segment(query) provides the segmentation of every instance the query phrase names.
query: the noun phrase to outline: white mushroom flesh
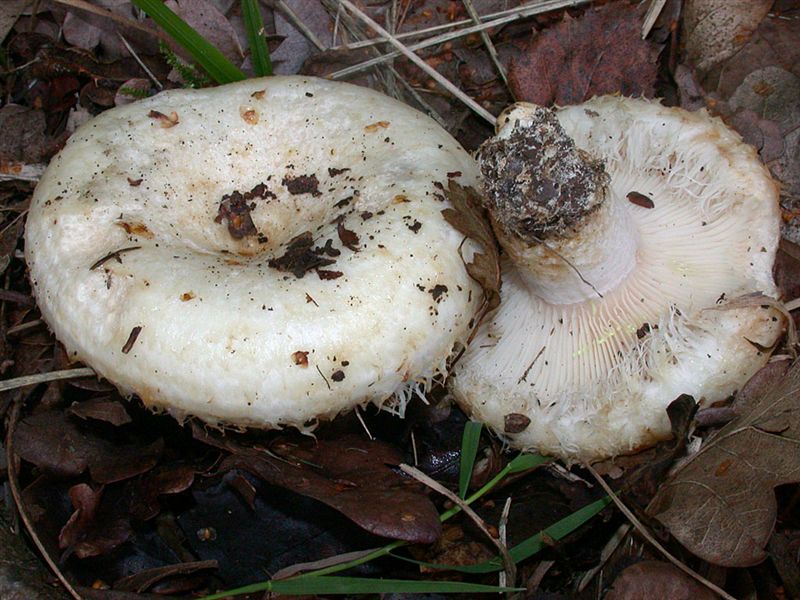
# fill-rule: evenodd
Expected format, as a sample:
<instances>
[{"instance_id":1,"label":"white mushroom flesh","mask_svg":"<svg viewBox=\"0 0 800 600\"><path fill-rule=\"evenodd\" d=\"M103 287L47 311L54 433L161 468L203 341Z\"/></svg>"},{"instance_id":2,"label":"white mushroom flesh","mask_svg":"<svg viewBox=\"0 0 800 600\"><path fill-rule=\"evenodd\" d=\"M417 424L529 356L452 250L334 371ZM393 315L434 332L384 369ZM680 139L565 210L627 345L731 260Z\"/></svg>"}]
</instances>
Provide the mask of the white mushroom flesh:
<instances>
[{"instance_id":1,"label":"white mushroom flesh","mask_svg":"<svg viewBox=\"0 0 800 600\"><path fill-rule=\"evenodd\" d=\"M304 427L369 401L401 410L410 392L444 371L451 352L465 340L482 293L466 272L462 257L471 248L440 213L448 204L440 191L451 177L463 185L476 185L475 161L434 121L401 103L364 88L310 78L276 77L209 89L172 91L106 112L82 127L53 161L36 189L27 223L26 252L33 289L43 316L72 359L84 361L126 393L137 393L147 405L221 424Z\"/></svg>"},{"instance_id":2,"label":"white mushroom flesh","mask_svg":"<svg viewBox=\"0 0 800 600\"><path fill-rule=\"evenodd\" d=\"M779 237L778 191L754 151L717 119L668 108L651 101L605 97L555 111L559 122L581 151L604 163L609 182L604 205L597 209L587 195L588 217L565 233L531 243L520 242L497 221L494 226L506 249L501 306L485 323L456 368L453 393L475 418L487 423L516 447L534 449L573 460L590 460L628 452L669 436L671 428L664 408L680 394L691 394L702 406L727 398L764 364L787 323L779 311L756 298L725 307L724 300L755 292L776 295L771 269ZM500 118L498 138L508 137L515 126L525 122L538 107L519 105Z\"/></svg>"}]
</instances>

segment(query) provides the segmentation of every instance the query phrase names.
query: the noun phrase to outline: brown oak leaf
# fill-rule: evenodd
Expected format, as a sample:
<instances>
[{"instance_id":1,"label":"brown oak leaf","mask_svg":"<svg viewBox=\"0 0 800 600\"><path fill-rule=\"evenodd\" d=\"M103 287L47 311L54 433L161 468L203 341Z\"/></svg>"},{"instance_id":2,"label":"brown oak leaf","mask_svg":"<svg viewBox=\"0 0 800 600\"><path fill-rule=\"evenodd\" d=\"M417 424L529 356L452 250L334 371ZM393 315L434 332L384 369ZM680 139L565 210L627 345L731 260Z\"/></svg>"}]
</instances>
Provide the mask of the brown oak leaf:
<instances>
[{"instance_id":1,"label":"brown oak leaf","mask_svg":"<svg viewBox=\"0 0 800 600\"><path fill-rule=\"evenodd\" d=\"M619 2L588 10L578 18L566 16L562 22L545 30L531 39L526 48L510 65L508 74L510 86L517 100L532 102L543 106L576 104L596 95L619 93L629 96L653 96L657 72L657 60L663 46L641 38L641 29L644 5L635 7L626 2Z\"/></svg>"},{"instance_id":2,"label":"brown oak leaf","mask_svg":"<svg viewBox=\"0 0 800 600\"><path fill-rule=\"evenodd\" d=\"M764 548L772 533L776 518L776 502L773 487L800 480L800 363L795 363L784 376L777 375L760 395L750 391L738 417L725 426L675 472L671 479L663 484L646 511L667 527L675 538L694 554L709 562L728 567L747 567L758 563L766 557Z\"/></svg>"}]
</instances>

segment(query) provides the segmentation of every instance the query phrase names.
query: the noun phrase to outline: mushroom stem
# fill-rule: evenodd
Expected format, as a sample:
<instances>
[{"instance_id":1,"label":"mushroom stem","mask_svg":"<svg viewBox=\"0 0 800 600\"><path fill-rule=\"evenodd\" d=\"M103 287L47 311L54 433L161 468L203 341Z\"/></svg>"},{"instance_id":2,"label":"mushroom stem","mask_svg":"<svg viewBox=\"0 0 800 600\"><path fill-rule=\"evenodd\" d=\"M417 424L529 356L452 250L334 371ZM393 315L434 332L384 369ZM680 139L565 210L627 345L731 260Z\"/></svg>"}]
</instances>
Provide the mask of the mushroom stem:
<instances>
[{"instance_id":1,"label":"mushroom stem","mask_svg":"<svg viewBox=\"0 0 800 600\"><path fill-rule=\"evenodd\" d=\"M516 105L499 117L497 135L482 146L478 156L483 177L484 201L491 215L495 231L508 256L518 267L530 291L551 304L569 304L595 298L616 287L633 269L636 263L638 232L630 216L613 200L604 163L578 148L562 127L552 110L532 105Z\"/></svg>"}]
</instances>

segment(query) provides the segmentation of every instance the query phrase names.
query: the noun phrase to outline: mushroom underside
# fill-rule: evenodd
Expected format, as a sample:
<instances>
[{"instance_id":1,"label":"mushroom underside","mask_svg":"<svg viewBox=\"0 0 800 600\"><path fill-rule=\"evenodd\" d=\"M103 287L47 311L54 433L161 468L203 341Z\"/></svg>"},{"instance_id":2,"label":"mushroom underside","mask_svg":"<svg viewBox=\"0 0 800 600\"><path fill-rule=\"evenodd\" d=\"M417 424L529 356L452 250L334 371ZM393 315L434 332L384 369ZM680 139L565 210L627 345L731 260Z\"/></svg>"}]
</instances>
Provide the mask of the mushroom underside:
<instances>
[{"instance_id":1,"label":"mushroom underside","mask_svg":"<svg viewBox=\"0 0 800 600\"><path fill-rule=\"evenodd\" d=\"M727 398L767 361L787 322L768 297L725 302L755 292L775 296L771 268L777 246L779 222L776 187L750 147L718 121L643 100L597 98L586 104L555 111L562 128L591 160L603 160L609 181L604 206L588 211L583 223L570 225L552 235L542 231L532 243L511 238L503 265L503 298L500 308L487 320L456 369L452 387L458 401L478 420L484 421L516 447L534 449L573 460L592 460L634 450L671 435L665 407L681 394L690 394L703 406ZM525 106L508 111L493 145L515 137L533 109ZM522 415L531 422L521 431L507 429L509 415ZM501 242L509 227L495 221ZM529 185L530 178L514 172L515 181Z\"/></svg>"}]
</instances>

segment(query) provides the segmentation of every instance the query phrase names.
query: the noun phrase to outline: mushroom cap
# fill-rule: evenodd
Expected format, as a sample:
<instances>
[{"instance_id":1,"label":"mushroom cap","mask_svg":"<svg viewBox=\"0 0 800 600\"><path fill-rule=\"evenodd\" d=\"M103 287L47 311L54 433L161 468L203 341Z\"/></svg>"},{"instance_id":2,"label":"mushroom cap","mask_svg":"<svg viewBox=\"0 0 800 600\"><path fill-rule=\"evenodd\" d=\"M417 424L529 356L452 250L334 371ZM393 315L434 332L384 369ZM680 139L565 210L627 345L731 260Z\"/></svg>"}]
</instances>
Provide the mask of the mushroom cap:
<instances>
[{"instance_id":1,"label":"mushroom cap","mask_svg":"<svg viewBox=\"0 0 800 600\"><path fill-rule=\"evenodd\" d=\"M464 185L476 185L475 161L432 119L391 98L361 87L304 77L272 77L201 90L173 90L102 114L79 129L47 169L35 192L27 222L25 251L33 289L43 316L72 359L84 361L127 394L137 393L148 406L162 408L179 417L195 415L211 423L267 427L290 425L302 428L366 402L401 409L410 392L444 371L452 350L463 342L482 295L463 264L463 235L446 222L441 211L450 205L439 191L453 177Z\"/></svg>"},{"instance_id":2,"label":"mushroom cap","mask_svg":"<svg viewBox=\"0 0 800 600\"><path fill-rule=\"evenodd\" d=\"M579 149L604 162L609 178L610 221L606 238L596 233L591 222L583 233L598 243L580 249L586 259L570 251L595 277L604 272L591 263L592 255L618 256L625 270L609 269L610 290L595 280L602 292L575 293L584 284L574 272L574 285L558 294L567 301L555 302L547 281L538 280L505 256L503 267L502 305L486 321L455 369L452 388L456 398L474 418L488 424L515 447L541 451L572 460L592 460L629 452L670 436L670 424L664 408L680 394L691 394L702 406L724 399L738 389L769 357L769 351L783 332L786 320L770 299L758 298L717 306L718 302L754 292L775 296L772 267L779 237L778 190L752 148L716 119L647 101L615 97L598 97L582 105L557 109L558 120ZM499 119L499 136L519 122L532 107L518 104ZM652 209L641 203L633 191L652 200ZM616 231L630 226L631 235L618 237ZM548 264L538 263L539 274L547 275ZM559 256L545 256L554 265L564 261ZM532 249L547 255L547 246Z\"/></svg>"}]
</instances>

